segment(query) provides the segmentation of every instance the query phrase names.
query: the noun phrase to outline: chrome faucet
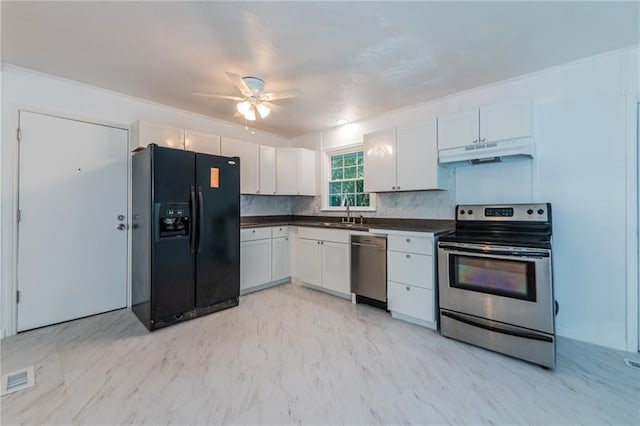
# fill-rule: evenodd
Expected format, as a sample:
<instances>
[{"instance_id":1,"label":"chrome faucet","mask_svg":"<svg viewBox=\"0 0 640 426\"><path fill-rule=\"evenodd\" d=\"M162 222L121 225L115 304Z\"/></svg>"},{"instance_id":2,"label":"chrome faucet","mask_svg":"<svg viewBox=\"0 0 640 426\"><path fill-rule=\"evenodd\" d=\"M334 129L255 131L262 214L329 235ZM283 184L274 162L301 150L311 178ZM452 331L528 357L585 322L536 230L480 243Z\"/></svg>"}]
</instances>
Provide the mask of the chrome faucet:
<instances>
[{"instance_id":1,"label":"chrome faucet","mask_svg":"<svg viewBox=\"0 0 640 426\"><path fill-rule=\"evenodd\" d=\"M343 218L343 223L351 223L350 210L350 205L348 197L345 196L344 198L344 202L346 206L346 218Z\"/></svg>"}]
</instances>

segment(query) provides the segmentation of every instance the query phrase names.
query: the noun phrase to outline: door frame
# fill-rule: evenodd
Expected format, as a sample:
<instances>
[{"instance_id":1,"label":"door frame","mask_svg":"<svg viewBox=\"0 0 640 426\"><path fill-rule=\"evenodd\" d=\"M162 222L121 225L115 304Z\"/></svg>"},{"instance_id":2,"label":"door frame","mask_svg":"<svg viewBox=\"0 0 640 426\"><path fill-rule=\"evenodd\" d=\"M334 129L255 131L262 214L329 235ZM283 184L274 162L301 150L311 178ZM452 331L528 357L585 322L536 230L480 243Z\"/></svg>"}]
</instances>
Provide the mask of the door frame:
<instances>
[{"instance_id":1,"label":"door frame","mask_svg":"<svg viewBox=\"0 0 640 426\"><path fill-rule=\"evenodd\" d=\"M22 111L124 130L127 132L127 180L126 197L127 225L131 221L131 176L130 133L128 124L117 123L85 116L30 105L18 104L9 104L3 111L2 123L1 170L1 184L3 197L1 208L1 231L2 239L0 257L0 306L1 310L0 325L0 338L17 334L17 303L16 296L18 288L17 276L18 262L18 232L17 211L19 204L19 179L20 153L17 129L20 127L20 115ZM131 308L131 258L127 253L126 280L127 308ZM131 232L127 228L127 252L131 253Z\"/></svg>"}]
</instances>

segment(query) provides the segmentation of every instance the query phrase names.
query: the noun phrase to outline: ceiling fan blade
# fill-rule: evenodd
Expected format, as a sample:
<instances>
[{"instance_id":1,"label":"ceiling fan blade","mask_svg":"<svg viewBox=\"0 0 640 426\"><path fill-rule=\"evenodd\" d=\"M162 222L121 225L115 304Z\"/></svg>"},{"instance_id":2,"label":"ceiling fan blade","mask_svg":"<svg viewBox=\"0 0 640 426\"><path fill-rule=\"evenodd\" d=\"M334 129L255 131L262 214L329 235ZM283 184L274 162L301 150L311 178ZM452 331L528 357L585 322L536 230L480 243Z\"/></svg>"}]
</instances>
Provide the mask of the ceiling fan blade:
<instances>
[{"instance_id":1,"label":"ceiling fan blade","mask_svg":"<svg viewBox=\"0 0 640 426\"><path fill-rule=\"evenodd\" d=\"M241 101L244 99L243 97L226 95L222 95L203 93L194 93L192 94L196 96L211 97L221 99L227 99L237 101Z\"/></svg>"},{"instance_id":2,"label":"ceiling fan blade","mask_svg":"<svg viewBox=\"0 0 640 426\"><path fill-rule=\"evenodd\" d=\"M284 108L278 105L271 103L272 102L261 101L262 104L275 111L283 111L284 109Z\"/></svg>"},{"instance_id":3,"label":"ceiling fan blade","mask_svg":"<svg viewBox=\"0 0 640 426\"><path fill-rule=\"evenodd\" d=\"M226 72L227 75L233 82L243 95L246 97L252 96L252 92L251 91L244 81L240 75L233 73L230 72Z\"/></svg>"},{"instance_id":4,"label":"ceiling fan blade","mask_svg":"<svg viewBox=\"0 0 640 426\"><path fill-rule=\"evenodd\" d=\"M260 100L265 101L270 101L290 98L302 96L303 92L299 89L291 89L275 92L262 94L260 97Z\"/></svg>"}]
</instances>

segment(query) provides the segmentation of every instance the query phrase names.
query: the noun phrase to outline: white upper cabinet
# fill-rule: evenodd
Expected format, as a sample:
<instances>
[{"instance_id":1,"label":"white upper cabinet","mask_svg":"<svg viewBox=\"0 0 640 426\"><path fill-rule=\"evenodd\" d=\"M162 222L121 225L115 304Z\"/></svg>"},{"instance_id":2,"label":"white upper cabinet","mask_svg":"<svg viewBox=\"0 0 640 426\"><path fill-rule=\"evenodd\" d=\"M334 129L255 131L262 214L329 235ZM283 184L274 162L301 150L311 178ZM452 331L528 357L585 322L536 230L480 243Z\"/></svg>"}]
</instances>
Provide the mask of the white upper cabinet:
<instances>
[{"instance_id":1,"label":"white upper cabinet","mask_svg":"<svg viewBox=\"0 0 640 426\"><path fill-rule=\"evenodd\" d=\"M446 171L438 165L437 140L436 122L435 118L430 118L419 125L398 127L396 147L397 151L397 173L396 190L407 191L435 189L444 189Z\"/></svg>"},{"instance_id":2,"label":"white upper cabinet","mask_svg":"<svg viewBox=\"0 0 640 426\"><path fill-rule=\"evenodd\" d=\"M437 118L438 134L438 149L444 149L455 148L474 144L478 142L479 136L479 109L474 109L440 117Z\"/></svg>"},{"instance_id":3,"label":"white upper cabinet","mask_svg":"<svg viewBox=\"0 0 640 426\"><path fill-rule=\"evenodd\" d=\"M530 99L520 99L481 107L475 109L438 117L438 149L441 150L524 138L532 136L532 107Z\"/></svg>"},{"instance_id":4,"label":"white upper cabinet","mask_svg":"<svg viewBox=\"0 0 640 426\"><path fill-rule=\"evenodd\" d=\"M298 172L298 153L296 148L277 148L276 159L276 192L280 195L297 195L298 191L298 180L297 176Z\"/></svg>"},{"instance_id":5,"label":"white upper cabinet","mask_svg":"<svg viewBox=\"0 0 640 426\"><path fill-rule=\"evenodd\" d=\"M487 106L480 108L480 142L494 142L528 137L532 135L532 108L530 100L516 100Z\"/></svg>"},{"instance_id":6,"label":"white upper cabinet","mask_svg":"<svg viewBox=\"0 0 640 426\"><path fill-rule=\"evenodd\" d=\"M392 191L396 189L396 129L392 128L364 135L363 139L364 159L364 192L377 192Z\"/></svg>"},{"instance_id":7,"label":"white upper cabinet","mask_svg":"<svg viewBox=\"0 0 640 426\"><path fill-rule=\"evenodd\" d=\"M266 195L272 195L276 193L276 148L268 146L260 145L259 150L259 194Z\"/></svg>"},{"instance_id":8,"label":"white upper cabinet","mask_svg":"<svg viewBox=\"0 0 640 426\"><path fill-rule=\"evenodd\" d=\"M137 121L130 126L130 145L131 151L136 151L144 148L150 144L154 143L159 146L180 149L184 149L184 130L181 128L173 127L145 121Z\"/></svg>"},{"instance_id":9,"label":"white upper cabinet","mask_svg":"<svg viewBox=\"0 0 640 426\"><path fill-rule=\"evenodd\" d=\"M364 188L366 192L408 191L442 189L445 182L443 169L437 165L436 126L435 119L432 118L418 124L403 126L364 135Z\"/></svg>"},{"instance_id":10,"label":"white upper cabinet","mask_svg":"<svg viewBox=\"0 0 640 426\"><path fill-rule=\"evenodd\" d=\"M258 144L232 139L233 138L221 137L221 151L222 155L232 157L236 156L240 158L240 174L241 194L259 194L259 146Z\"/></svg>"},{"instance_id":11,"label":"white upper cabinet","mask_svg":"<svg viewBox=\"0 0 640 426\"><path fill-rule=\"evenodd\" d=\"M184 139L185 149L195 152L216 155L221 155L220 142L220 136L189 130L184 130Z\"/></svg>"},{"instance_id":12,"label":"white upper cabinet","mask_svg":"<svg viewBox=\"0 0 640 426\"><path fill-rule=\"evenodd\" d=\"M316 195L315 190L315 152L304 148L276 148L276 193L280 195Z\"/></svg>"}]
</instances>

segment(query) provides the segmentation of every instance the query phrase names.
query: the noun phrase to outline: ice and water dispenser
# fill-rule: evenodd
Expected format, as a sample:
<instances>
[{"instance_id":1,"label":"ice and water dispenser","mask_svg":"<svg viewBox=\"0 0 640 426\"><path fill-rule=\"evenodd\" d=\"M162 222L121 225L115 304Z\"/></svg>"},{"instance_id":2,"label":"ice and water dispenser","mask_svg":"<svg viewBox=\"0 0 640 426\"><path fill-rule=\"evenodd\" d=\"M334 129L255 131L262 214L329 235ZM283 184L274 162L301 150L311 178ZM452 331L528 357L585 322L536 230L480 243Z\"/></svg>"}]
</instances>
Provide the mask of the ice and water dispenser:
<instances>
[{"instance_id":1,"label":"ice and water dispenser","mask_svg":"<svg viewBox=\"0 0 640 426\"><path fill-rule=\"evenodd\" d=\"M181 236L189 236L190 232L190 222L189 203L160 203L157 207L158 215L159 233L159 237L163 238Z\"/></svg>"}]
</instances>

